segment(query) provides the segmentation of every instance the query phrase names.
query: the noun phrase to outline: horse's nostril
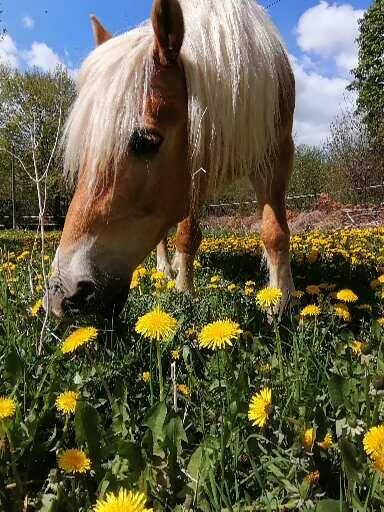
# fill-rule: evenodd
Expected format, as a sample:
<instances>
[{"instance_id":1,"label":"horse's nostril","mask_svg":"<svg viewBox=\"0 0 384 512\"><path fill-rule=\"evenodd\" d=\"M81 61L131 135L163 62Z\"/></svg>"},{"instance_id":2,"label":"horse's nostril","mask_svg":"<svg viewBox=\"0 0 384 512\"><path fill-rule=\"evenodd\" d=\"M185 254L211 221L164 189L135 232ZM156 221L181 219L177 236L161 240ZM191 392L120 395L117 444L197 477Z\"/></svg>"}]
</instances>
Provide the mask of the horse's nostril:
<instances>
[{"instance_id":1,"label":"horse's nostril","mask_svg":"<svg viewBox=\"0 0 384 512\"><path fill-rule=\"evenodd\" d=\"M91 302L95 295L96 285L91 281L78 281L75 293L70 296L65 297L63 300L63 309L66 311L78 311L83 308L86 304Z\"/></svg>"},{"instance_id":2,"label":"horse's nostril","mask_svg":"<svg viewBox=\"0 0 384 512\"><path fill-rule=\"evenodd\" d=\"M88 300L94 296L96 288L94 283L91 281L80 281L77 286L77 290L74 297L78 297L80 299Z\"/></svg>"}]
</instances>

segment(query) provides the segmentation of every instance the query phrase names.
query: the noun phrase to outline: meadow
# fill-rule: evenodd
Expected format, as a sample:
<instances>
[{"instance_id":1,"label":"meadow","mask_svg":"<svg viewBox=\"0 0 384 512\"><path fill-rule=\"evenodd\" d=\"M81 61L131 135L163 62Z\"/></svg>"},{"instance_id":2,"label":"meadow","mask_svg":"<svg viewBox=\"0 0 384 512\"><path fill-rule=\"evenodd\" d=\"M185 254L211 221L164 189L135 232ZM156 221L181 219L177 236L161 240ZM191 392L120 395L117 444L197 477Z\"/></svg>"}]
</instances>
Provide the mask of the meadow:
<instances>
[{"instance_id":1,"label":"meadow","mask_svg":"<svg viewBox=\"0 0 384 512\"><path fill-rule=\"evenodd\" d=\"M384 509L384 228L311 233L292 237L292 261L296 288L280 322L273 312L280 299L280 291L266 288L260 239L254 234L206 233L195 267L196 294L177 294L175 284L155 269L152 256L135 272L126 308L113 325L95 318L46 319L40 303L44 289L43 264L47 274L59 233L47 234L45 255L33 235L0 231L0 511L91 512L199 511L203 512L280 511L292 510L326 512L357 511L380 511Z\"/></svg>"}]
</instances>

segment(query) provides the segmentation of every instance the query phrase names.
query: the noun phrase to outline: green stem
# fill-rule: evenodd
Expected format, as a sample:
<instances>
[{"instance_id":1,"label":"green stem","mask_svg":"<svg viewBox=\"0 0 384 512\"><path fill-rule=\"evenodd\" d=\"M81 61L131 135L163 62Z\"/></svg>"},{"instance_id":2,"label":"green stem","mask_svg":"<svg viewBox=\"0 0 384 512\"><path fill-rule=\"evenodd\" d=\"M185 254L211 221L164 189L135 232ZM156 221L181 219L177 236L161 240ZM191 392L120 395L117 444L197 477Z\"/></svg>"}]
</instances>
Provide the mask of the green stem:
<instances>
[{"instance_id":1,"label":"green stem","mask_svg":"<svg viewBox=\"0 0 384 512\"><path fill-rule=\"evenodd\" d=\"M92 357L88 349L89 348L86 348L86 352L90 360L98 375L106 393L108 400L109 400L112 411L114 410L114 401L112 395L108 386L103 376L98 363L96 362L95 358Z\"/></svg>"},{"instance_id":2,"label":"green stem","mask_svg":"<svg viewBox=\"0 0 384 512\"><path fill-rule=\"evenodd\" d=\"M370 409L371 405L369 393L370 385L370 378L367 368L365 371L366 375L365 376L365 391L366 411L366 424L368 429L370 428L371 420Z\"/></svg>"},{"instance_id":3,"label":"green stem","mask_svg":"<svg viewBox=\"0 0 384 512\"><path fill-rule=\"evenodd\" d=\"M295 372L295 400L298 404L301 398L301 377L300 372L299 355L299 351L296 336L294 336L293 339L294 356Z\"/></svg>"},{"instance_id":4,"label":"green stem","mask_svg":"<svg viewBox=\"0 0 384 512\"><path fill-rule=\"evenodd\" d=\"M275 313L274 315L273 313L273 319L275 334L278 359L279 368L280 380L280 384L283 384L284 380L284 375L283 356L281 338L280 336L278 324Z\"/></svg>"},{"instance_id":5,"label":"green stem","mask_svg":"<svg viewBox=\"0 0 384 512\"><path fill-rule=\"evenodd\" d=\"M162 362L161 357L161 351L160 342L156 342L157 348L157 359L158 371L159 379L160 397L160 401L163 401L164 397L163 380Z\"/></svg>"},{"instance_id":6,"label":"green stem","mask_svg":"<svg viewBox=\"0 0 384 512\"><path fill-rule=\"evenodd\" d=\"M150 346L150 402L152 407L154 403L153 378L153 370L152 372L153 366L153 344L151 341Z\"/></svg>"},{"instance_id":7,"label":"green stem","mask_svg":"<svg viewBox=\"0 0 384 512\"><path fill-rule=\"evenodd\" d=\"M222 482L226 481L225 480L225 458L224 435L224 424L225 412L224 401L222 391L221 369L222 357L222 353L220 350L217 358L218 368L219 391L220 395L221 409L220 435L221 467L221 472ZM220 501L221 499L221 492L220 494Z\"/></svg>"},{"instance_id":8,"label":"green stem","mask_svg":"<svg viewBox=\"0 0 384 512\"><path fill-rule=\"evenodd\" d=\"M19 499L22 500L23 496L23 487L21 478L20 478L16 462L14 455L14 447L12 439L9 431L8 428L4 422L3 427L3 429L7 438L9 444L9 448L11 460L11 465L16 485L16 491Z\"/></svg>"}]
</instances>

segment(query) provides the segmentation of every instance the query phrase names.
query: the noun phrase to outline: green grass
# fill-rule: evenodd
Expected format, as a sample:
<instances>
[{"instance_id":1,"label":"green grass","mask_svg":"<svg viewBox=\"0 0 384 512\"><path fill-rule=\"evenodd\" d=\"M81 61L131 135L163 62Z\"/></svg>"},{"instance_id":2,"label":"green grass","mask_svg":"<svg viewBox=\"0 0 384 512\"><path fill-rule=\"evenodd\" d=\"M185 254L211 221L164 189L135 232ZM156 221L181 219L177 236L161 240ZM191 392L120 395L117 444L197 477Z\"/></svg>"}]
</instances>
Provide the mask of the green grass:
<instances>
[{"instance_id":1,"label":"green grass","mask_svg":"<svg viewBox=\"0 0 384 512\"><path fill-rule=\"evenodd\" d=\"M264 311L256 307L255 294L264 282L257 239L230 235L208 239L199 258L202 267L196 273L197 291L194 297L166 289L156 293L151 275L152 258L146 263L147 273L131 293L120 320L113 325L98 323L98 339L66 356L60 352L61 341L78 326L93 325L94 319L49 320L41 356L37 353L43 316L30 317L30 308L41 295L41 272L36 257L16 258L21 251L34 245L29 235L1 235L2 263L15 262L14 271L7 264L0 272L0 395L11 397L17 402L16 416L0 421L0 510L21 511L27 498L29 510L90 512L98 497L123 488L143 491L155 511L276 511L280 510L325 511L381 511L384 506L384 488L381 474L375 471L363 448L363 437L369 428L384 422L383 390L384 374L383 352L384 330L376 320L383 316L382 288L371 289L370 281L378 277L383 260L383 230L321 234L293 239L293 265L297 288L304 290L307 284L334 283L339 287L351 287L360 295L357 305L370 304L370 312L350 305L351 321L346 323L334 315L334 300L325 289L317 296L306 296L289 304L280 323L270 324ZM158 347L135 333L136 320L158 305L178 320L177 334ZM217 353L199 348L198 333L205 324L225 317L238 322L243 332L233 346ZM254 427L247 417L251 396L266 387L272 389L272 404L265 428ZM57 454L69 448L81 448L91 460L91 472L69 475L57 467ZM65 416L54 407L57 396L65 390L78 390L80 397L75 414ZM178 392L175 412L171 375L172 353L177 348L181 357L176 362L176 382L189 388L187 397ZM309 302L321 306L321 316L301 324L296 315ZM311 449L304 449L304 431L314 427L317 437ZM333 448L324 451L316 444L330 431L333 437ZM362 353L356 355L350 347L356 339L364 343ZM319 470L319 481L311 486L307 475ZM159 369L164 380L164 400L160 401ZM245 294L245 282L253 277L253 293ZM143 382L142 373L151 372L151 383ZM212 288L211 277L220 275L218 286ZM50 252L57 242L57 235L51 235ZM227 290L230 283L236 283L236 291Z\"/></svg>"}]
</instances>

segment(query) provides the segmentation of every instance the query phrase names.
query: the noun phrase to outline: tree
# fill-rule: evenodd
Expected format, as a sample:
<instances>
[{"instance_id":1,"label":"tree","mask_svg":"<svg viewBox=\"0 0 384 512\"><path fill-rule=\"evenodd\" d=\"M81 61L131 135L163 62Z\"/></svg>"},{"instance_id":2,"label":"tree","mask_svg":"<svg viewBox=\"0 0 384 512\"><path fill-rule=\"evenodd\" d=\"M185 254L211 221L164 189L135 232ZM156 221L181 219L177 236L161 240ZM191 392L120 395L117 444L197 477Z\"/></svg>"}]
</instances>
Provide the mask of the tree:
<instances>
[{"instance_id":1,"label":"tree","mask_svg":"<svg viewBox=\"0 0 384 512\"><path fill-rule=\"evenodd\" d=\"M12 155L15 156L18 164L17 181L18 198L24 215L37 214L37 192L34 181L36 172L41 175L49 168L44 177L44 188L47 192L48 201L47 210L54 215L59 196L66 196L66 189L61 173L62 164L59 152L54 150L57 146L58 133L75 96L75 87L72 79L64 69L58 67L53 73L43 73L36 70L22 72L2 66L0 70L0 144L3 154L0 160L0 197L6 195L9 189Z\"/></svg>"},{"instance_id":2,"label":"tree","mask_svg":"<svg viewBox=\"0 0 384 512\"><path fill-rule=\"evenodd\" d=\"M347 202L378 202L383 200L384 171L382 163L383 159L371 142L370 135L361 115L353 111L354 107L347 104L331 125L329 137L324 148L329 170L327 180L329 189L335 199ZM376 188L369 188L379 186Z\"/></svg>"},{"instance_id":3,"label":"tree","mask_svg":"<svg viewBox=\"0 0 384 512\"><path fill-rule=\"evenodd\" d=\"M367 11L359 23L360 27L360 35L358 39L359 49L359 56L358 65L352 72L355 78L348 88L351 90L356 90L358 94L358 111L362 116L363 121L367 128L371 140L382 149L384 148L384 30L384 4L383 0L375 0L372 5Z\"/></svg>"},{"instance_id":4,"label":"tree","mask_svg":"<svg viewBox=\"0 0 384 512\"><path fill-rule=\"evenodd\" d=\"M290 192L295 195L316 195L326 191L326 173L327 171L324 157L322 149L302 144L297 146L296 149L292 177L290 183Z\"/></svg>"}]
</instances>

